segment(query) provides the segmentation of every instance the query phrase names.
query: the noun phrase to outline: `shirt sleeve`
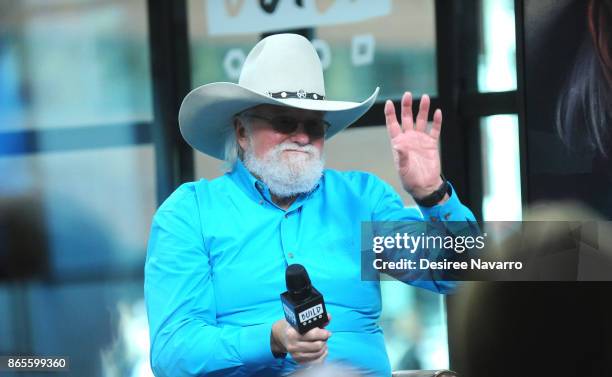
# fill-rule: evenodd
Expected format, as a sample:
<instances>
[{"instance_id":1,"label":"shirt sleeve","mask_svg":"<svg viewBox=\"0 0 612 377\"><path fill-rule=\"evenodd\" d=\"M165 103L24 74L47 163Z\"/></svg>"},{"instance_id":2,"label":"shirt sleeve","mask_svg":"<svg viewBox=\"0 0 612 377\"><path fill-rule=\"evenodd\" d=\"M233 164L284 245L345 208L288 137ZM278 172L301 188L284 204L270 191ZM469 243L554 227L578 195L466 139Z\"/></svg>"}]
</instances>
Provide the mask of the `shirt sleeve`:
<instances>
[{"instance_id":1,"label":"shirt sleeve","mask_svg":"<svg viewBox=\"0 0 612 377\"><path fill-rule=\"evenodd\" d=\"M452 185L449 199L442 204L431 207L410 208L404 206L402 200L392 187L385 182L379 180L378 184L372 186L372 198L376 198L376 204L373 211L372 221L386 222L403 221L426 221L439 224L441 228L451 234L471 232L475 235L479 232L477 226L466 226L466 224L475 223L475 218L472 212L461 203ZM421 275L417 275L410 270L393 277L406 283L440 293L451 293L457 286L457 282L436 278L432 271L429 271L425 277L422 270L417 272ZM414 258L423 257L435 260L443 255L444 250L428 250L420 249L413 256ZM396 255L388 259L392 260L406 254L396 253L392 250L388 255Z\"/></svg>"},{"instance_id":2,"label":"shirt sleeve","mask_svg":"<svg viewBox=\"0 0 612 377\"><path fill-rule=\"evenodd\" d=\"M156 376L231 375L243 367L253 370L275 360L270 348L270 335L272 323L264 323L246 327L219 325L216 320L215 295L212 281L209 254L204 248L197 204L193 188L181 186L160 208L154 217L147 252L144 289L151 340L151 366Z\"/></svg>"},{"instance_id":3,"label":"shirt sleeve","mask_svg":"<svg viewBox=\"0 0 612 377\"><path fill-rule=\"evenodd\" d=\"M461 203L451 183L449 182L451 189L451 193L448 200L444 203L431 207L419 207L419 209L426 221L476 221L472 212Z\"/></svg>"},{"instance_id":4,"label":"shirt sleeve","mask_svg":"<svg viewBox=\"0 0 612 377\"><path fill-rule=\"evenodd\" d=\"M389 184L374 177L376 181L370 182L370 197L376 200L373 210L372 221L404 221L419 220L436 222L441 221L445 222L452 221L475 221L475 217L471 211L461 203L450 181L451 193L448 200L444 203L431 207L423 207L413 208L405 207L401 198Z\"/></svg>"}]
</instances>

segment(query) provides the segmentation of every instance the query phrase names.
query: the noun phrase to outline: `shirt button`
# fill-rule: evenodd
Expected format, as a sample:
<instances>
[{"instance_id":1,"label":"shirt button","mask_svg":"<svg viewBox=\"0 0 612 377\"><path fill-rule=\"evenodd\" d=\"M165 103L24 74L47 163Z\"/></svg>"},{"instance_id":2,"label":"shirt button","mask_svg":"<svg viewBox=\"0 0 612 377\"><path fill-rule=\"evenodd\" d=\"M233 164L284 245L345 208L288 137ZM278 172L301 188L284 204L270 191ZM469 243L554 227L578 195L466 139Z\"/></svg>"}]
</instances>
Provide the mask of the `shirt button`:
<instances>
[{"instance_id":1,"label":"shirt button","mask_svg":"<svg viewBox=\"0 0 612 377\"><path fill-rule=\"evenodd\" d=\"M289 254L288 252L288 256L291 260L292 259L294 258L294 254L290 252Z\"/></svg>"},{"instance_id":2,"label":"shirt button","mask_svg":"<svg viewBox=\"0 0 612 377\"><path fill-rule=\"evenodd\" d=\"M287 219L289 217L289 213L287 213L283 216Z\"/></svg>"},{"instance_id":3,"label":"shirt button","mask_svg":"<svg viewBox=\"0 0 612 377\"><path fill-rule=\"evenodd\" d=\"M260 205L263 205L264 203L263 199L262 201L261 199L259 202Z\"/></svg>"}]
</instances>

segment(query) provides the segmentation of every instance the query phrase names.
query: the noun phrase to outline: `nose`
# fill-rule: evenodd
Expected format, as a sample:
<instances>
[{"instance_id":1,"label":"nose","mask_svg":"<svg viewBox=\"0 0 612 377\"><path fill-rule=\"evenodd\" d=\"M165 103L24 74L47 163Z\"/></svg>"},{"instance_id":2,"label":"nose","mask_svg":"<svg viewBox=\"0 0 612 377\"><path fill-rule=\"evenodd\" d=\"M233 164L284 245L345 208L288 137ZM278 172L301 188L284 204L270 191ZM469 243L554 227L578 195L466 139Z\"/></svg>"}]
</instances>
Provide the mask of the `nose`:
<instances>
[{"instance_id":1,"label":"nose","mask_svg":"<svg viewBox=\"0 0 612 377\"><path fill-rule=\"evenodd\" d=\"M290 141L291 141L299 145L305 145L310 144L311 140L310 136L307 134L303 126L303 123L300 122L297 129L290 136Z\"/></svg>"}]
</instances>

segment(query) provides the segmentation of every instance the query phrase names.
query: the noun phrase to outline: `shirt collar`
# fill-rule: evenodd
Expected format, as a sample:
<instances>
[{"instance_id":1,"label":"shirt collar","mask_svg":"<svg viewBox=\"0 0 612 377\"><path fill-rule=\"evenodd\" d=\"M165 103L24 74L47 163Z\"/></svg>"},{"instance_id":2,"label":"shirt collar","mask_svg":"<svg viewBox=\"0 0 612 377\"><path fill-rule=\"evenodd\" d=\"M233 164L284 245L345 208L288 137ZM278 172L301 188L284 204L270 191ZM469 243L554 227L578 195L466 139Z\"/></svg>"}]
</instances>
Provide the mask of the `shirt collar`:
<instances>
[{"instance_id":1,"label":"shirt collar","mask_svg":"<svg viewBox=\"0 0 612 377\"><path fill-rule=\"evenodd\" d=\"M261 194L265 192L269 193L264 183L257 179L244 165L241 160L237 160L234 165L231 172L230 171L230 176L238 186L246 192L250 196L255 200L259 200L265 197Z\"/></svg>"}]
</instances>

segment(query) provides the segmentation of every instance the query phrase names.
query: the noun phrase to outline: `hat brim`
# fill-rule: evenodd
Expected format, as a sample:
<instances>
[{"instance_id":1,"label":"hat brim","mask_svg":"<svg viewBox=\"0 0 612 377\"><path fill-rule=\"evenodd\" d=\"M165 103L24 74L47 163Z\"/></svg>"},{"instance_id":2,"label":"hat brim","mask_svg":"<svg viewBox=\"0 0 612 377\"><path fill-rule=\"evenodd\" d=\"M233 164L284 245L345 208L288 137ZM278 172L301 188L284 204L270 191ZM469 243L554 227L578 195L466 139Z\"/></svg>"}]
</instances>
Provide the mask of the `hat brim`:
<instances>
[{"instance_id":1,"label":"hat brim","mask_svg":"<svg viewBox=\"0 0 612 377\"><path fill-rule=\"evenodd\" d=\"M234 83L224 82L218 82L204 85L194 89L184 98L179 111L179 124L181 133L185 139L194 149L221 160L224 158L225 140L231 129L233 116L238 113L248 108L263 104L283 106L301 109L325 112L324 119L331 124L326 134L326 139L331 138L354 122L367 112L374 103L379 91L378 87L367 99L362 102L319 100L290 98L286 99L277 99L258 93Z\"/></svg>"}]
</instances>

